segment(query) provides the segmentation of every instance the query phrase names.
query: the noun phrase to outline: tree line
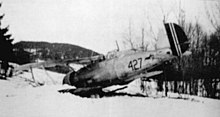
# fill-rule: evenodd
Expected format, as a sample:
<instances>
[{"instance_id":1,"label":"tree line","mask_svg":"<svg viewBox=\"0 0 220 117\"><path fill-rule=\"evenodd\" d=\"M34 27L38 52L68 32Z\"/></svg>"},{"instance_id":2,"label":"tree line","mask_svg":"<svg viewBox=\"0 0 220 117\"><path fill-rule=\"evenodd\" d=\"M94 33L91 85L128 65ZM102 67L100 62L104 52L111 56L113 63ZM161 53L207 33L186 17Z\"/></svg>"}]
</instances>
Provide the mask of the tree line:
<instances>
[{"instance_id":1,"label":"tree line","mask_svg":"<svg viewBox=\"0 0 220 117\"><path fill-rule=\"evenodd\" d=\"M50 59L53 60L70 59L74 59L84 57L99 55L99 53L93 51L82 47L70 44L58 43L41 42L25 41L21 41L14 44L14 53L16 54L16 58L24 58L21 56L28 56L30 57L27 59L20 60L16 60L16 63L24 64L25 63L33 62L37 59L46 60ZM27 54L28 54L29 52L29 55L24 55Z\"/></svg>"},{"instance_id":2,"label":"tree line","mask_svg":"<svg viewBox=\"0 0 220 117\"><path fill-rule=\"evenodd\" d=\"M189 50L192 54L189 56L184 56L181 58L173 60L171 64L162 65L164 72L159 78L155 77L158 84L158 90L162 91L168 91L183 94L197 95L207 97L216 98L220 99L220 21L220 2L217 2L214 7L216 12L213 13L214 10L209 10L206 6L206 13L210 22L212 27L214 28L214 32L210 33L203 31L202 25L198 22L198 18L195 23L186 21L186 14L184 10L180 6L177 11L180 11L176 15L177 20L177 24L181 26L186 34L188 38L189 46ZM147 27L142 26L140 29L141 31L139 36L140 38L138 44L134 43L135 41L135 36L131 26L131 21L129 21L128 32L123 36L124 40L128 46L132 49L137 45L136 48L143 48L144 51L147 51L149 44L144 42L145 35L144 31L147 31L147 35L148 34L154 35L152 39L156 41L158 40L153 30L152 29L152 25L148 16L147 19L149 26ZM167 23L167 19L169 13L161 12L164 14L162 22ZM142 81L139 88L144 89L143 84L147 81Z\"/></svg>"}]
</instances>

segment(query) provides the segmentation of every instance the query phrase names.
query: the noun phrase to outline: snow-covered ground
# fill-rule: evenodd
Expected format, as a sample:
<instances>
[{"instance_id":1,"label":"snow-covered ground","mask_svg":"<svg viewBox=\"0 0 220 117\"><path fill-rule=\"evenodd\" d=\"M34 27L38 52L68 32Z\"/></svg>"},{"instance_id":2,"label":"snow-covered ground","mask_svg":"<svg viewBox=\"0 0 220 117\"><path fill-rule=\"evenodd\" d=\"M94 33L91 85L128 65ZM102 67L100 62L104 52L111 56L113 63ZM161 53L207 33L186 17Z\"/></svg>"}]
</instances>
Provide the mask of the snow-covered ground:
<instances>
[{"instance_id":1,"label":"snow-covered ground","mask_svg":"<svg viewBox=\"0 0 220 117\"><path fill-rule=\"evenodd\" d=\"M209 117L220 117L220 100L217 100L192 96L188 96L188 100L180 99L176 99L174 95L170 94L170 98L164 97L159 98L145 97L116 96L111 97L95 98L84 98L68 93L59 93L58 90L63 89L70 88L70 86L65 85L61 85L62 79L64 76L64 74L60 74L39 69L34 69L34 76L36 81L45 85L36 87L33 85L31 73L27 72L23 73L8 79L9 80L0 80L0 117L104 117L132 117L136 116L138 117L142 116L155 117ZM123 90L131 93L138 92L138 88L135 86L135 81L129 85L128 89Z\"/></svg>"}]
</instances>

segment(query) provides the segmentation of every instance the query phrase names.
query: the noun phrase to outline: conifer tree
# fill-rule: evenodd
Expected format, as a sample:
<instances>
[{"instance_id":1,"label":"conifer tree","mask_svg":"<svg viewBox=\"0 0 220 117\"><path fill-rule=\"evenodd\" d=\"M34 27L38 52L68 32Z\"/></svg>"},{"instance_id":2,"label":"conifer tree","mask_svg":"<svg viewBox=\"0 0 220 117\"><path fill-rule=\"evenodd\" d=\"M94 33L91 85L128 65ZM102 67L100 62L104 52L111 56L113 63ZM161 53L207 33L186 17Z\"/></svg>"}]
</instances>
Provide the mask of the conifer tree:
<instances>
[{"instance_id":1,"label":"conifer tree","mask_svg":"<svg viewBox=\"0 0 220 117\"><path fill-rule=\"evenodd\" d=\"M11 39L11 34L8 34L8 30L9 26L5 27L2 27L2 20L4 16L4 14L2 15L0 15L0 59L1 69L0 67L1 71L1 74L5 77L9 66L8 63L8 62L13 60L13 45L12 43L13 39ZM0 8L2 4L0 2Z\"/></svg>"}]
</instances>

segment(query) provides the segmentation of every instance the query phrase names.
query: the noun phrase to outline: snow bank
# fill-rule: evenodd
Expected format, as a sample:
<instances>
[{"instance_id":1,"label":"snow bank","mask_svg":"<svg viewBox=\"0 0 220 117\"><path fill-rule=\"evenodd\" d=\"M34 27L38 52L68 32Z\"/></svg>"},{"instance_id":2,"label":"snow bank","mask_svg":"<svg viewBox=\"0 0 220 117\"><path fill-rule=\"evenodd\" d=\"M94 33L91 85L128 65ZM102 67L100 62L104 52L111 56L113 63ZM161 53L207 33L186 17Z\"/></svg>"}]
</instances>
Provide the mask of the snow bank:
<instances>
[{"instance_id":1,"label":"snow bank","mask_svg":"<svg viewBox=\"0 0 220 117\"><path fill-rule=\"evenodd\" d=\"M78 96L73 95L69 93L59 93L58 90L68 88L70 88L70 86L55 84L57 85L47 85L39 87L25 86L27 87L18 87L15 85L19 80L13 82L9 81L0 80L0 116L3 117L62 117L74 117L72 116L81 117L122 117L120 116L132 117L136 116L141 117L145 116L156 117L187 117L206 117L210 116L215 117L219 117L220 113L220 101L212 99L202 98L202 101L198 100L198 101L178 99L166 98L158 98L156 99L152 98L134 97L124 96L108 97L92 99L93 98L82 98Z\"/></svg>"},{"instance_id":2,"label":"snow bank","mask_svg":"<svg viewBox=\"0 0 220 117\"><path fill-rule=\"evenodd\" d=\"M49 117L47 116L56 117L70 117L74 116L79 117L103 117L107 116L122 117L120 116L132 117L136 116L140 117L144 116L157 117L187 117L206 117L210 116L215 117L219 117L220 113L220 100L205 100L205 102L197 102L185 100L172 99L164 98L155 99L151 98L131 97L125 96L94 99L88 98L83 98L67 93L62 94L57 92L58 89L62 89L64 87L61 85L48 85L40 87L37 88L27 87L21 90L15 89L18 92L8 92L10 95L5 96L1 95L0 105L0 116L3 117L40 117Z\"/></svg>"},{"instance_id":3,"label":"snow bank","mask_svg":"<svg viewBox=\"0 0 220 117\"><path fill-rule=\"evenodd\" d=\"M30 72L24 72L24 73L7 80L0 80L0 117L75 117L122 117L120 116L129 117L135 117L133 116L142 117L177 117L210 117L208 116L216 117L220 117L220 100L217 100L199 97L194 96L193 98L187 100L174 98L160 98L138 97L120 96L97 98L84 98L68 93L59 93L58 90L70 88L74 88L67 85L61 85L61 82L64 75L47 71L49 75L45 75L45 71L38 69L34 69L34 74L36 81L45 83L45 85L38 87L33 87L28 80L32 80ZM137 93L140 89L137 81L130 83L128 88L122 91L133 93ZM51 82L53 79L56 83L54 84ZM170 96L173 94L169 94Z\"/></svg>"}]
</instances>

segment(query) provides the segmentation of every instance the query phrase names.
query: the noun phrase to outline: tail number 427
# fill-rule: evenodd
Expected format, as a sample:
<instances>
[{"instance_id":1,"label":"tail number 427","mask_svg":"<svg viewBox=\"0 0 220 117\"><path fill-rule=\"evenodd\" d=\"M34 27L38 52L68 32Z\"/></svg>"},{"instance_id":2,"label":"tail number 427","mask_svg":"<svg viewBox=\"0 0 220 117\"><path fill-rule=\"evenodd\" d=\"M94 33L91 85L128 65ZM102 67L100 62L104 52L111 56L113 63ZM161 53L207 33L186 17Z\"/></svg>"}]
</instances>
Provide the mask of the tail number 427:
<instances>
[{"instance_id":1,"label":"tail number 427","mask_svg":"<svg viewBox=\"0 0 220 117\"><path fill-rule=\"evenodd\" d=\"M129 66L127 67L132 69L132 71L137 70L142 68L142 58L138 58L138 59L131 60L128 65Z\"/></svg>"}]
</instances>

